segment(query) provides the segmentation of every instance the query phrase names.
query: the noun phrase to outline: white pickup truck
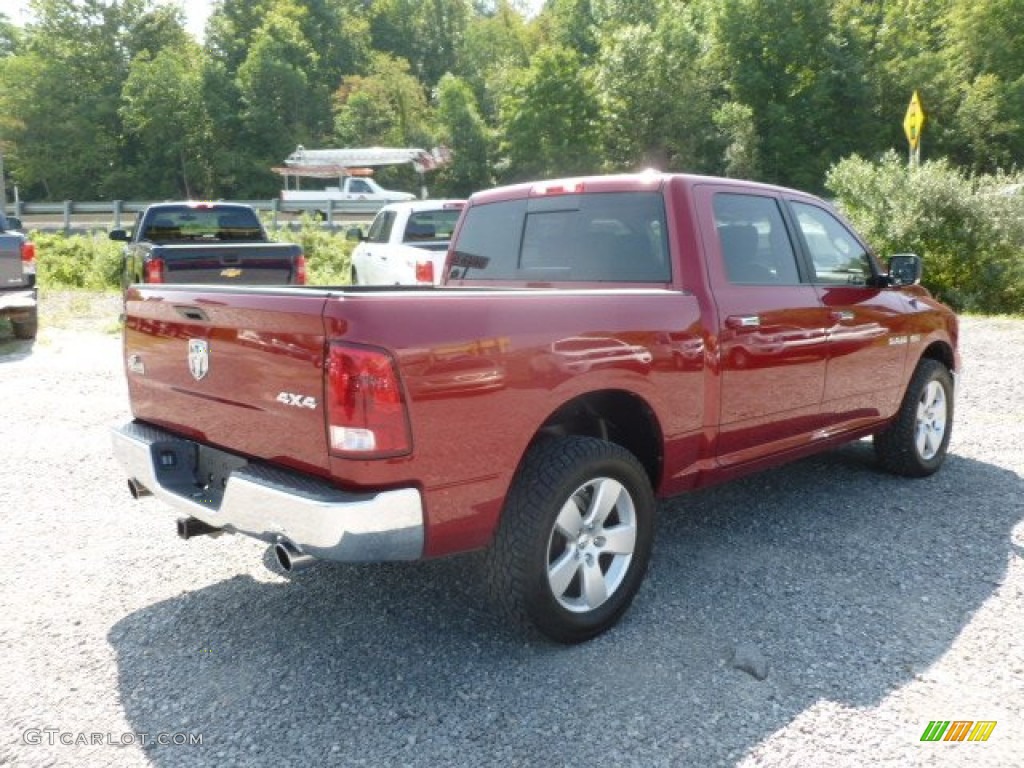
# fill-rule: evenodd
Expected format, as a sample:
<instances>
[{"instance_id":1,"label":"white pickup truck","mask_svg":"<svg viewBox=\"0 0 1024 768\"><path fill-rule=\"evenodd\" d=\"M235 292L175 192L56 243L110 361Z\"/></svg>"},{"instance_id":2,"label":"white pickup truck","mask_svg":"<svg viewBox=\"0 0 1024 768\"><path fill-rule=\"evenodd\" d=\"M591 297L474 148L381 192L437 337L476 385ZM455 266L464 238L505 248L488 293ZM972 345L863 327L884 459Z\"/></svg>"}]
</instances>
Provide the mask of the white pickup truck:
<instances>
[{"instance_id":1,"label":"white pickup truck","mask_svg":"<svg viewBox=\"0 0 1024 768\"><path fill-rule=\"evenodd\" d=\"M339 186L330 186L323 189L302 190L298 189L284 189L281 193L281 200L287 202L325 203L329 201L343 202L366 201L384 203L416 200L415 194L384 189L371 178L360 176L346 176L339 179Z\"/></svg>"},{"instance_id":2,"label":"white pickup truck","mask_svg":"<svg viewBox=\"0 0 1024 768\"><path fill-rule=\"evenodd\" d=\"M351 281L353 285L435 285L440 283L449 243L454 227L465 204L465 200L423 200L389 204L378 212L365 236L358 228L351 230L349 236L361 241L353 251L351 265Z\"/></svg>"}]
</instances>

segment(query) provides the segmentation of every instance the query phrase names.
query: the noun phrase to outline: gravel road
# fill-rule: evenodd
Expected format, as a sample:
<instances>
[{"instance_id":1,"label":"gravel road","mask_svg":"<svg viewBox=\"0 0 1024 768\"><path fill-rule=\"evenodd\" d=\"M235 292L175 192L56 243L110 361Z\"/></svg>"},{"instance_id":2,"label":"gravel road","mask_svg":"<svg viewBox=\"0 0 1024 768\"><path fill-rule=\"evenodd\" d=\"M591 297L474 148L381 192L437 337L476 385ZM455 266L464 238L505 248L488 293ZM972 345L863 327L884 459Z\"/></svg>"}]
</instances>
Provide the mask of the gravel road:
<instances>
[{"instance_id":1,"label":"gravel road","mask_svg":"<svg viewBox=\"0 0 1024 768\"><path fill-rule=\"evenodd\" d=\"M0 498L0 766L219 766L252 765L444 766L1019 766L1024 762L1024 365L1024 320L965 319L962 349L967 368L949 460L937 477L913 482L878 473L865 443L662 504L650 576L620 627L588 644L567 649L523 638L492 613L483 590L478 556L411 565L323 566L289 580L266 568L264 546L236 536L180 542L169 510L157 501L133 502L111 454L107 426L129 418L117 337L95 329L111 322L116 304L108 301L90 323L74 319L55 329L45 316L35 345L0 337ZM922 743L920 737L931 720L997 721L988 742Z\"/></svg>"}]
</instances>

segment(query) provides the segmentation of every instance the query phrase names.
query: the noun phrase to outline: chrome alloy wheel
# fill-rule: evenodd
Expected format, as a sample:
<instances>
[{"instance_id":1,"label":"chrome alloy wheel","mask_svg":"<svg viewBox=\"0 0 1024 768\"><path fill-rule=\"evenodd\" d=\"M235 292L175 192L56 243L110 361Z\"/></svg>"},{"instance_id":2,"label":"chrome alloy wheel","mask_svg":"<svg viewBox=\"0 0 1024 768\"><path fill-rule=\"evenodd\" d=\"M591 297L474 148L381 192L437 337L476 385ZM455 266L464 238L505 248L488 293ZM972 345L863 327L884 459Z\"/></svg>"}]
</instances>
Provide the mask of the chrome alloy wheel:
<instances>
[{"instance_id":1,"label":"chrome alloy wheel","mask_svg":"<svg viewBox=\"0 0 1024 768\"><path fill-rule=\"evenodd\" d=\"M606 602L622 584L634 555L637 539L637 516L633 498L622 484L611 478L597 477L579 487L564 504L555 521L547 547L547 578L552 594L562 607L573 613L582 613L594 610Z\"/></svg>"},{"instance_id":2,"label":"chrome alloy wheel","mask_svg":"<svg viewBox=\"0 0 1024 768\"><path fill-rule=\"evenodd\" d=\"M941 383L933 379L925 387L918 403L915 430L915 445L921 459L928 461L934 458L941 450L947 427L948 410L946 392Z\"/></svg>"}]
</instances>

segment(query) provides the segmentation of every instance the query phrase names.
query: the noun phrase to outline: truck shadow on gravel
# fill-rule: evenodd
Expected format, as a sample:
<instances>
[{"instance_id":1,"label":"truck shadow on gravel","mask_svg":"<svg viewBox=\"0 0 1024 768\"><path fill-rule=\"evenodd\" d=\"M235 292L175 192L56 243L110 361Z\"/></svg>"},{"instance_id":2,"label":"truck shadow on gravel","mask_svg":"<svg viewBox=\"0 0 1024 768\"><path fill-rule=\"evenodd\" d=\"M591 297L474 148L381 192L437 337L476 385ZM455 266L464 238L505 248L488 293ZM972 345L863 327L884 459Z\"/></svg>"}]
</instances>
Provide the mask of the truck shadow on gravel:
<instances>
[{"instance_id":1,"label":"truck shadow on gravel","mask_svg":"<svg viewBox=\"0 0 1024 768\"><path fill-rule=\"evenodd\" d=\"M202 733L203 746L154 746L146 754L155 765L304 764L445 766L708 765L729 764L822 699L850 707L874 706L936 662L1003 579L1013 551L1009 532L1024 518L1023 481L1011 471L952 455L940 474L922 482L889 477L874 469L869 445L858 443L819 457L662 504L654 558L647 582L621 625L591 643L565 649L518 634L489 610L478 556L420 564L317 568L288 583L260 582L243 575L154 605L124 618L107 635L117 654L121 700L133 731ZM731 660L738 646L768 673L763 681L737 668Z\"/></svg>"}]
</instances>

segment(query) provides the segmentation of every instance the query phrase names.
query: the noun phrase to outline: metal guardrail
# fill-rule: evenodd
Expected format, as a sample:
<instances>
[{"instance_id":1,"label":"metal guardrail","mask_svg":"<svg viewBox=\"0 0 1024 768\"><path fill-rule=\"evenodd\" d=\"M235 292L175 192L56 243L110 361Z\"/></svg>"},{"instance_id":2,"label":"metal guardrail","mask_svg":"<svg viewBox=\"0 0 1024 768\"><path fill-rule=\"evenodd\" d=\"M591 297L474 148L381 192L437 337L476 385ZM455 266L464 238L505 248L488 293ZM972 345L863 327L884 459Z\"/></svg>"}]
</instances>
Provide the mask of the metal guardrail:
<instances>
[{"instance_id":1,"label":"metal guardrail","mask_svg":"<svg viewBox=\"0 0 1024 768\"><path fill-rule=\"evenodd\" d=\"M37 203L20 201L8 204L8 213L18 217L46 215L62 217L64 231L73 230L72 218L76 215L96 215L109 214L112 218L111 229L123 228L123 217L134 215L154 203L163 201L129 201L85 202L68 200L58 203ZM284 201L276 198L269 200L234 200L230 201L249 205L261 213L271 213L271 226L278 227L278 217L284 214L301 214L322 215L326 226L332 229L335 225L335 218L371 217L387 203L380 201L363 200L351 201Z\"/></svg>"}]
</instances>

